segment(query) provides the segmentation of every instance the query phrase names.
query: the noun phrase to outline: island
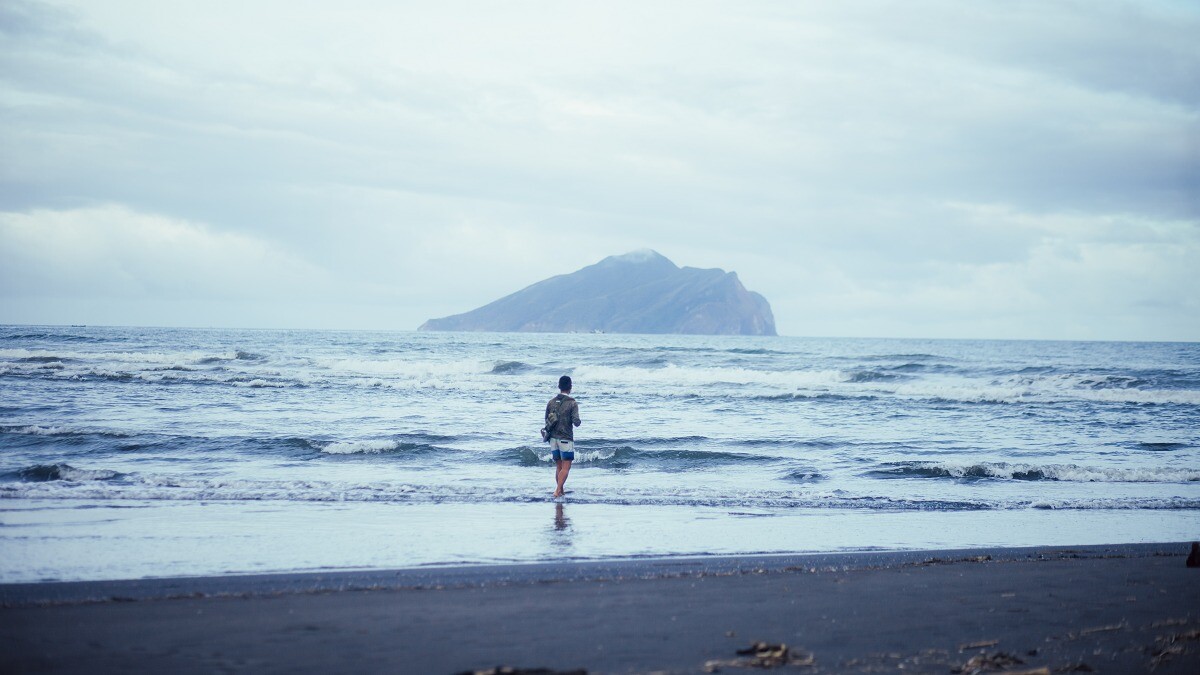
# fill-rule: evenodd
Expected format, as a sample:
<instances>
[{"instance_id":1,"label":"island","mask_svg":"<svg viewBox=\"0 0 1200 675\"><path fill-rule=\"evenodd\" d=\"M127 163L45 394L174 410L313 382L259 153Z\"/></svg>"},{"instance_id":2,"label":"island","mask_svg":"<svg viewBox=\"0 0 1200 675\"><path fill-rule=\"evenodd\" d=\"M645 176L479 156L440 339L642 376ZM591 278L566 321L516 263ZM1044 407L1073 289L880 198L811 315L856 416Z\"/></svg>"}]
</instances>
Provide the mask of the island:
<instances>
[{"instance_id":1,"label":"island","mask_svg":"<svg viewBox=\"0 0 1200 675\"><path fill-rule=\"evenodd\" d=\"M654 250L643 250L606 258L579 271L549 278L472 311L427 321L418 328L423 331L562 332L734 335L776 336L774 319L769 303L762 295L747 290L733 271L681 267Z\"/></svg>"}]
</instances>

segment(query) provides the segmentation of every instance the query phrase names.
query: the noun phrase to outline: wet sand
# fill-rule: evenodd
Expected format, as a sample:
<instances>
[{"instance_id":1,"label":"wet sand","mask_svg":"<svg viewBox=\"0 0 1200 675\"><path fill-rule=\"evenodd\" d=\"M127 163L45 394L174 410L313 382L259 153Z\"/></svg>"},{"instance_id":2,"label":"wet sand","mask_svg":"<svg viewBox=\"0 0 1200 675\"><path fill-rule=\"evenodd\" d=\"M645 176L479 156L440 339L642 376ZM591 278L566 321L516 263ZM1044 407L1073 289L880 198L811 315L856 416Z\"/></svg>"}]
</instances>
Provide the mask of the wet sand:
<instances>
[{"instance_id":1,"label":"wet sand","mask_svg":"<svg viewBox=\"0 0 1200 675\"><path fill-rule=\"evenodd\" d=\"M1187 545L1180 544L655 560L97 582L0 585L0 672L358 672L453 673L501 666L587 672L751 672L751 666L777 666L780 672L1111 672L1200 673L1200 569L1185 568ZM788 645L789 653L737 654L757 641Z\"/></svg>"}]
</instances>

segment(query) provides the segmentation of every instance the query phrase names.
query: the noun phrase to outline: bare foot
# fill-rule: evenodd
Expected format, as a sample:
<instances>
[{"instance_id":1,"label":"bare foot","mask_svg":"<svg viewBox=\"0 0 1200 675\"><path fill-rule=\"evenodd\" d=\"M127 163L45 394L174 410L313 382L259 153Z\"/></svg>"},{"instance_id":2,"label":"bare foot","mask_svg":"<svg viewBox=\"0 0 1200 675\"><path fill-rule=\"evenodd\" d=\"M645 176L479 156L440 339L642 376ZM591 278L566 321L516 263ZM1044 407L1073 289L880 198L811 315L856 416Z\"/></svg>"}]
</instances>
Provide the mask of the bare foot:
<instances>
[{"instance_id":1,"label":"bare foot","mask_svg":"<svg viewBox=\"0 0 1200 675\"><path fill-rule=\"evenodd\" d=\"M563 496L563 492L560 490L555 490L552 495L555 498Z\"/></svg>"}]
</instances>

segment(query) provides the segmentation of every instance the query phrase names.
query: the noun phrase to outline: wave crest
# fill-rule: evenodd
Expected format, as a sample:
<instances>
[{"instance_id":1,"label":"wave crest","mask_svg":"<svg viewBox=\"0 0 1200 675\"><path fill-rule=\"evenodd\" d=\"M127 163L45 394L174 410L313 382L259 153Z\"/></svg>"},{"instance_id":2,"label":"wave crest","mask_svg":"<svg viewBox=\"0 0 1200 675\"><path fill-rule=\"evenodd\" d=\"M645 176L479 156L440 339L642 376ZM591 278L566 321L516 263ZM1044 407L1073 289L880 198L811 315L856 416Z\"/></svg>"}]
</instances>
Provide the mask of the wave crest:
<instances>
[{"instance_id":1,"label":"wave crest","mask_svg":"<svg viewBox=\"0 0 1200 675\"><path fill-rule=\"evenodd\" d=\"M57 499L208 501L363 502L439 504L449 502L474 504L546 502L546 492L540 488L481 485L431 485L383 480L367 482L201 478L160 475L141 475L118 480L79 477L0 483L0 498ZM849 509L865 511L967 511L1023 509L1106 510L1200 510L1200 499L1175 498L1095 498L1029 501L1002 501L979 499L900 498L877 495L848 495L839 490L817 490L807 485L788 490L713 490L702 487L682 486L677 489L641 489L629 487L599 491L577 488L571 498L572 503L647 506L678 506L793 510L798 509Z\"/></svg>"},{"instance_id":2,"label":"wave crest","mask_svg":"<svg viewBox=\"0 0 1200 675\"><path fill-rule=\"evenodd\" d=\"M97 470L79 469L64 463L58 464L38 465L29 466L12 473L10 475L23 481L34 482L65 481L79 482L90 481L106 481L122 477L125 475L115 471L101 469Z\"/></svg>"},{"instance_id":3,"label":"wave crest","mask_svg":"<svg viewBox=\"0 0 1200 675\"><path fill-rule=\"evenodd\" d=\"M776 462L776 458L765 455L732 452L677 449L653 450L627 446L605 447L583 447L576 445L574 462L594 464L611 468L626 468L636 466L652 470L657 467L691 470L713 466L758 462ZM552 462L552 452L548 445L539 447L524 446L506 451L505 456L525 466L532 466Z\"/></svg>"},{"instance_id":4,"label":"wave crest","mask_svg":"<svg viewBox=\"0 0 1200 675\"><path fill-rule=\"evenodd\" d=\"M91 429L62 426L51 426L27 425L25 426L0 426L0 433L7 433L23 435L50 436L101 436L119 438L125 438L131 435L125 432L101 429Z\"/></svg>"},{"instance_id":5,"label":"wave crest","mask_svg":"<svg viewBox=\"0 0 1200 675\"><path fill-rule=\"evenodd\" d=\"M1085 467L1072 464L1040 466L999 462L983 462L972 464L959 464L944 462L899 462L885 464L865 475L880 478L910 478L991 479L1037 481L1042 480L1080 482L1138 482L1171 483L1200 481L1200 470L1157 467L1137 468L1105 468Z\"/></svg>"},{"instance_id":6,"label":"wave crest","mask_svg":"<svg viewBox=\"0 0 1200 675\"><path fill-rule=\"evenodd\" d=\"M526 372L532 370L533 367L528 364L518 361L497 361L489 373L494 374L513 374Z\"/></svg>"},{"instance_id":7,"label":"wave crest","mask_svg":"<svg viewBox=\"0 0 1200 675\"><path fill-rule=\"evenodd\" d=\"M322 444L318 442L309 442L310 446L315 447L322 453L332 455L376 454L403 453L410 455L422 454L439 450L434 446L425 442L409 440L389 439L370 439L353 441L338 441ZM429 438L422 436L423 439Z\"/></svg>"}]
</instances>

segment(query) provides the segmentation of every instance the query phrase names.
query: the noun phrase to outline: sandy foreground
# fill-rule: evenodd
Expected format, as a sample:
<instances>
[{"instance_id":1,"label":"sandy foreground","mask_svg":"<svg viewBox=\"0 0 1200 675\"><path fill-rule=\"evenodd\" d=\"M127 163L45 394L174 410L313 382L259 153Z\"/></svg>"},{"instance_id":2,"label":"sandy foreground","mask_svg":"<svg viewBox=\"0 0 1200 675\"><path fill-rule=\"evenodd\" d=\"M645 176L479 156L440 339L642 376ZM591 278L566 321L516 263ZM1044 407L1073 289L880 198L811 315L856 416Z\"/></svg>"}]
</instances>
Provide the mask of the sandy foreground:
<instances>
[{"instance_id":1,"label":"sandy foreground","mask_svg":"<svg viewBox=\"0 0 1200 675\"><path fill-rule=\"evenodd\" d=\"M748 673L766 669L781 673L912 672L945 673L1021 672L1200 673L1200 570L1185 567L1186 543L1089 547L678 559L66 583L0 585L0 672L358 672L455 673L506 666L529 672L648 673Z\"/></svg>"}]
</instances>

